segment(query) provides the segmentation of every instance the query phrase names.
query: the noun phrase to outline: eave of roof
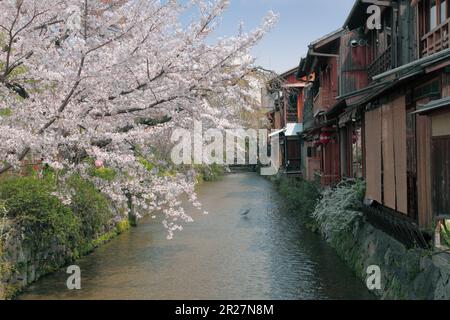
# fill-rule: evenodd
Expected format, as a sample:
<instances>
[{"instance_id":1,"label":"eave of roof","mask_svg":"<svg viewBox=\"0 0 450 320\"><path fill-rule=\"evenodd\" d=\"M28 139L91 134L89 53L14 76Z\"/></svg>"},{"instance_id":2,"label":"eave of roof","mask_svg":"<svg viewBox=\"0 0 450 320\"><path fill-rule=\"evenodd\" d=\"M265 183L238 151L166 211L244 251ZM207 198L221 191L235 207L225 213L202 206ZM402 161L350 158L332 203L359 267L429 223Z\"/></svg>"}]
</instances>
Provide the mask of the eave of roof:
<instances>
[{"instance_id":1,"label":"eave of roof","mask_svg":"<svg viewBox=\"0 0 450 320\"><path fill-rule=\"evenodd\" d=\"M336 102L336 104L329 109L326 114L327 117L333 117L337 115L338 115L339 112L345 109L346 105L346 101L344 99Z\"/></svg>"},{"instance_id":2,"label":"eave of roof","mask_svg":"<svg viewBox=\"0 0 450 320\"><path fill-rule=\"evenodd\" d=\"M411 113L414 114L427 114L441 109L450 107L450 97L446 97L437 100L433 100L426 104L418 106L418 110L414 112Z\"/></svg>"},{"instance_id":3,"label":"eave of roof","mask_svg":"<svg viewBox=\"0 0 450 320\"><path fill-rule=\"evenodd\" d=\"M317 56L312 53L316 50L320 50L320 48L327 45L341 37L344 31L344 28L340 28L310 43L308 47L308 51L307 56L301 59L298 67L297 78L300 78L308 74L310 70L314 69L314 64L316 61Z\"/></svg>"},{"instance_id":4,"label":"eave of roof","mask_svg":"<svg viewBox=\"0 0 450 320\"><path fill-rule=\"evenodd\" d=\"M299 66L295 67L291 69L290 69L279 75L279 77L283 78L290 75L290 74L297 73L299 68Z\"/></svg>"},{"instance_id":5,"label":"eave of roof","mask_svg":"<svg viewBox=\"0 0 450 320\"><path fill-rule=\"evenodd\" d=\"M347 18L346 19L343 27L346 28L350 25L351 22L353 17L354 17L356 12L358 11L359 7L362 3L361 4L361 0L356 0Z\"/></svg>"},{"instance_id":6,"label":"eave of roof","mask_svg":"<svg viewBox=\"0 0 450 320\"><path fill-rule=\"evenodd\" d=\"M309 47L320 48L320 47L328 44L331 42L336 40L340 38L344 30L342 27L330 33L310 43Z\"/></svg>"},{"instance_id":7,"label":"eave of roof","mask_svg":"<svg viewBox=\"0 0 450 320\"><path fill-rule=\"evenodd\" d=\"M345 99L348 107L369 102L371 99L375 98L388 90L393 88L406 82L417 76L425 73L427 68L444 60L450 60L450 48L426 57L417 60L373 77L373 81L378 81L368 87L350 93L336 98L339 99Z\"/></svg>"}]
</instances>

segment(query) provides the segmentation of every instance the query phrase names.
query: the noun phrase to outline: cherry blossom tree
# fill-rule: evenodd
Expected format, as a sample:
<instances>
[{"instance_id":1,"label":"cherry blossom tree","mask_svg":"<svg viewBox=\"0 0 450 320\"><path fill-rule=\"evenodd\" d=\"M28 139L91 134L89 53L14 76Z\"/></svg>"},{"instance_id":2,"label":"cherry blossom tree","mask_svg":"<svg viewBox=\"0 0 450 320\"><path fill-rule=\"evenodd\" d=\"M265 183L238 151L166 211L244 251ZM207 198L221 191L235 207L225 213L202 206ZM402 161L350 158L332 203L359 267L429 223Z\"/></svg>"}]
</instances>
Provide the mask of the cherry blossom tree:
<instances>
[{"instance_id":1,"label":"cherry blossom tree","mask_svg":"<svg viewBox=\"0 0 450 320\"><path fill-rule=\"evenodd\" d=\"M208 40L229 4L227 0L194 0L188 1L164 0L0 0L0 174L17 167L25 158L41 159L43 163L59 171L61 180L75 173L91 181L118 206L139 215L159 211L165 214L164 224L172 237L174 231L182 228L177 221L192 221L181 205L180 196L186 194L195 206L200 207L194 189L193 171L189 170L175 170L161 154L168 145L170 130L179 126L190 127L194 120L203 120L211 125L224 127L238 125L233 122L238 111L225 102L232 101L245 107L246 90L237 81L253 70L250 50L274 24L276 17L271 12L264 19L260 27L249 33L240 32L237 36L218 39L213 45ZM61 187L59 196L70 202L70 190Z\"/></svg>"}]
</instances>

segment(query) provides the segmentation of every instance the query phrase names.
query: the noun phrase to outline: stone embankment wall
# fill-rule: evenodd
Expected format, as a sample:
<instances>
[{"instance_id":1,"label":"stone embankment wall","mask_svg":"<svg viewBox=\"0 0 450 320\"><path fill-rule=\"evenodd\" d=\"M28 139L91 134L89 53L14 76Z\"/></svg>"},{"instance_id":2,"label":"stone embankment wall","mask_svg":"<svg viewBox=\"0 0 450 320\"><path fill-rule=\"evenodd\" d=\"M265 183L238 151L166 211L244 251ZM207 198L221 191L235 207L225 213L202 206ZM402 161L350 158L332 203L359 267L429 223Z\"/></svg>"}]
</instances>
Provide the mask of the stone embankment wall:
<instances>
[{"instance_id":1,"label":"stone embankment wall","mask_svg":"<svg viewBox=\"0 0 450 320\"><path fill-rule=\"evenodd\" d=\"M9 299L13 298L30 284L36 281L43 276L70 264L77 259L91 252L96 248L126 230L130 227L128 219L118 222L112 222L106 226L100 236L88 242L85 242L81 245L74 245L73 241L63 242L55 237L44 243L37 243L28 239L24 229L22 230L10 222L6 222L4 226L4 234L9 235L5 237L0 244L0 300Z\"/></svg>"},{"instance_id":2,"label":"stone embankment wall","mask_svg":"<svg viewBox=\"0 0 450 320\"><path fill-rule=\"evenodd\" d=\"M381 290L374 290L375 294L383 299L421 299L428 300L432 299L445 300L450 299L450 254L444 253L432 252L420 249L408 249L402 244L388 235L372 226L362 218L354 224L351 232L339 235L331 244L338 253L357 274L361 280L366 281L368 267L374 265L379 266L381 271Z\"/></svg>"}]
</instances>

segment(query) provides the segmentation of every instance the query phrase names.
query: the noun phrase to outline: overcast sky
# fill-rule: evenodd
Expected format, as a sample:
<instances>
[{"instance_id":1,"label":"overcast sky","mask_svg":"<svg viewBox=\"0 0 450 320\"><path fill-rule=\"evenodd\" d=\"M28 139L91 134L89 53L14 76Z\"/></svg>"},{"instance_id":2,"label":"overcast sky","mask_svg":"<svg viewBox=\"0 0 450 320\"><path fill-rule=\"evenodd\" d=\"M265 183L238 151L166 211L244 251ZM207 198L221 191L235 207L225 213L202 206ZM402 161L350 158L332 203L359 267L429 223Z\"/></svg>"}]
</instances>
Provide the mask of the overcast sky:
<instances>
[{"instance_id":1,"label":"overcast sky","mask_svg":"<svg viewBox=\"0 0 450 320\"><path fill-rule=\"evenodd\" d=\"M263 40L254 51L258 65L280 72L285 71L298 65L301 56L304 56L307 50L307 45L314 40L341 27L353 6L354 0L231 0L231 5L223 17L221 25L217 31L217 36L234 35L238 32L239 21L243 21L245 25L245 30L248 31L257 26L268 11L271 10L279 14L279 20L277 25Z\"/></svg>"}]
</instances>

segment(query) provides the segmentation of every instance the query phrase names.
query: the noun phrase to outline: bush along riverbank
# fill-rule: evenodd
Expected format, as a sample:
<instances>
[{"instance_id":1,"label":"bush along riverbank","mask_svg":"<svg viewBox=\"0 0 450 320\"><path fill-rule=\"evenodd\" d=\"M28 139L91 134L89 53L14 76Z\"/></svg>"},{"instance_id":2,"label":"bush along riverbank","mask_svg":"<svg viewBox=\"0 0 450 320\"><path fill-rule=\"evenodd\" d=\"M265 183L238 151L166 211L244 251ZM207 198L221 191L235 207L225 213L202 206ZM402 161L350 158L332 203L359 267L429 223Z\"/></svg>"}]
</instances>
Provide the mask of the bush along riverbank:
<instances>
[{"instance_id":1,"label":"bush along riverbank","mask_svg":"<svg viewBox=\"0 0 450 320\"><path fill-rule=\"evenodd\" d=\"M284 204L288 210L293 211L301 215L304 220L307 227L312 230L316 230L316 224L311 215L320 199L321 193L321 189L319 184L306 181L299 178L290 178L280 174L280 175L268 177L271 182L274 183L275 187L282 197L288 200L284 202Z\"/></svg>"},{"instance_id":2,"label":"bush along riverbank","mask_svg":"<svg viewBox=\"0 0 450 320\"><path fill-rule=\"evenodd\" d=\"M0 299L12 299L29 284L37 280L44 275L54 271L89 253L97 247L128 229L130 225L127 218L119 219L120 213L110 205L110 201L91 184L74 175L67 183L74 191L74 196L70 205L64 205L53 193L57 190L56 180L52 177L38 178L33 176L23 177L16 176L2 179L0 186L0 294Z\"/></svg>"},{"instance_id":3,"label":"bush along riverbank","mask_svg":"<svg viewBox=\"0 0 450 320\"><path fill-rule=\"evenodd\" d=\"M194 169L196 173L196 183L199 184L204 182L208 182L215 181L219 179L225 175L225 167L217 164L213 164L211 165L195 165Z\"/></svg>"},{"instance_id":4,"label":"bush along riverbank","mask_svg":"<svg viewBox=\"0 0 450 320\"><path fill-rule=\"evenodd\" d=\"M299 180L278 177L275 181L281 194L288 198L294 211L299 204L299 214L304 214L305 222L312 231L319 232L360 279L365 283L368 277L368 267L373 266L379 266L381 273L381 288L371 291L377 296L383 299L437 299L450 299L450 260L447 254L418 248L408 249L402 244L382 231L375 228L367 222L362 211L362 202L365 191L364 183L360 181L346 183L342 183L336 188L323 190L318 194L309 190L319 190L317 184ZM310 202L300 203L305 196L298 194L305 189L312 197Z\"/></svg>"}]
</instances>

